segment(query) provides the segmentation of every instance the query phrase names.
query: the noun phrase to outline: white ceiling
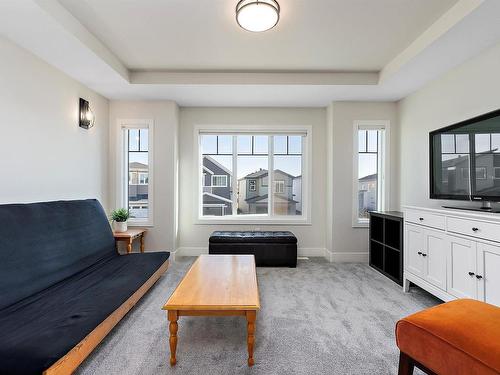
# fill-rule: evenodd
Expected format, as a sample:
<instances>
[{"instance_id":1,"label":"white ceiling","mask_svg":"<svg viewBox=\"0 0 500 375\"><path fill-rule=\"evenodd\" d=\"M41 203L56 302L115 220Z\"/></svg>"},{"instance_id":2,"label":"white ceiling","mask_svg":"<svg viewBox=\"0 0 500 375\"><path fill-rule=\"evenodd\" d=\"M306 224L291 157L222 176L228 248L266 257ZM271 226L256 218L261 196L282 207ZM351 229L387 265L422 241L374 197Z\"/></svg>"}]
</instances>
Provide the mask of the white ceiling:
<instances>
[{"instance_id":1,"label":"white ceiling","mask_svg":"<svg viewBox=\"0 0 500 375\"><path fill-rule=\"evenodd\" d=\"M378 71L452 6L458 0L280 0L281 14L277 27L265 33L251 33L240 28L235 21L235 0L59 0L61 4L112 51L131 70L277 70Z\"/></svg>"},{"instance_id":2,"label":"white ceiling","mask_svg":"<svg viewBox=\"0 0 500 375\"><path fill-rule=\"evenodd\" d=\"M239 28L234 19L235 0L0 0L0 35L11 40L67 74L110 99L153 100L159 99L174 100L182 106L327 106L331 101L351 100L368 101L399 100L459 64L500 42L500 0L280 0L282 11L279 26L265 33L248 33Z\"/></svg>"}]
</instances>

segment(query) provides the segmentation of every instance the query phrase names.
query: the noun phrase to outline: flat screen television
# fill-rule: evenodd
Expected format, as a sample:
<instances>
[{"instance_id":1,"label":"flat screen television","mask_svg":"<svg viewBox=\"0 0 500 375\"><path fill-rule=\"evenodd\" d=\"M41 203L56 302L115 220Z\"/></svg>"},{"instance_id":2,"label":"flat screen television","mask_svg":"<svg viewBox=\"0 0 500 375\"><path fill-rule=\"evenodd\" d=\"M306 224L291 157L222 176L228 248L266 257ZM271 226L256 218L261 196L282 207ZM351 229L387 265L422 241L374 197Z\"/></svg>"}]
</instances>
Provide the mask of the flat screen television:
<instances>
[{"instance_id":1,"label":"flat screen television","mask_svg":"<svg viewBox=\"0 0 500 375\"><path fill-rule=\"evenodd\" d=\"M430 199L445 199L475 201L484 201L482 209L491 209L491 202L500 202L500 109L435 131L430 132Z\"/></svg>"}]
</instances>

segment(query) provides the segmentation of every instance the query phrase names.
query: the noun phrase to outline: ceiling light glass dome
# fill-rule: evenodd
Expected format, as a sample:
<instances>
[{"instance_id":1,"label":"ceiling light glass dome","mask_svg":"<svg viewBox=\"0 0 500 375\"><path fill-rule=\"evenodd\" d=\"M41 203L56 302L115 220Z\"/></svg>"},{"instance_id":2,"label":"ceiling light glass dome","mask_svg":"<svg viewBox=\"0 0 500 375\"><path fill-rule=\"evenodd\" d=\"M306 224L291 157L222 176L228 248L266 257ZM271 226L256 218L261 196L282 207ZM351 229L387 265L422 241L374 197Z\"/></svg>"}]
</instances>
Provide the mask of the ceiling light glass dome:
<instances>
[{"instance_id":1,"label":"ceiling light glass dome","mask_svg":"<svg viewBox=\"0 0 500 375\"><path fill-rule=\"evenodd\" d=\"M238 23L243 29L254 32L262 32L271 29L278 23L280 10L280 6L276 0L240 0L236 7L236 19Z\"/></svg>"}]
</instances>

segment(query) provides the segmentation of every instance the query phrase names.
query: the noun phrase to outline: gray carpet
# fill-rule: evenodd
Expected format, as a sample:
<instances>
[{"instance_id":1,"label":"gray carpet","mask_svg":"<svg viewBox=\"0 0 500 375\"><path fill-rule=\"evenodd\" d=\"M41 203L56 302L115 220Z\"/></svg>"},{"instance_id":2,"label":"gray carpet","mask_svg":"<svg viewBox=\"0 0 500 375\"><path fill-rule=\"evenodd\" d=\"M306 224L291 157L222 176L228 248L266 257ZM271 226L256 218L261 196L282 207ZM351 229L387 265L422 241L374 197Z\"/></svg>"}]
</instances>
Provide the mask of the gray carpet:
<instances>
[{"instance_id":1,"label":"gray carpet","mask_svg":"<svg viewBox=\"0 0 500 375\"><path fill-rule=\"evenodd\" d=\"M160 309L195 258L181 258L172 263L166 274L128 315L119 324L77 371L78 375L104 374L245 374L397 374L398 355L394 335L395 322L402 317L440 302L419 288L412 288L411 294L404 294L399 286L364 264L336 264L317 259L299 261L298 268L257 268L262 309L258 312L254 368L247 368L246 323L243 317L180 317L179 324L178 362L175 368L169 367L168 326L165 312Z\"/></svg>"}]
</instances>

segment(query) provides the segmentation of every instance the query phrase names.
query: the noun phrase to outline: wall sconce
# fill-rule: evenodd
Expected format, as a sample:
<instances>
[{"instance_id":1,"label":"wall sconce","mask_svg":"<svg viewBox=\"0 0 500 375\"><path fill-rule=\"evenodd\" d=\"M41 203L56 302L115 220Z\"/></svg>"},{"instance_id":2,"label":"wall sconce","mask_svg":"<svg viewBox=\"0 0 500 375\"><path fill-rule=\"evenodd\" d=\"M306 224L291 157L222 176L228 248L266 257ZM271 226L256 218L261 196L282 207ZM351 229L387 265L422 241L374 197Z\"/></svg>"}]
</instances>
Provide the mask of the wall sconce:
<instances>
[{"instance_id":1,"label":"wall sconce","mask_svg":"<svg viewBox=\"0 0 500 375\"><path fill-rule=\"evenodd\" d=\"M79 126L85 129L88 129L94 126L95 122L95 117L93 112L90 107L89 102L81 98L79 100Z\"/></svg>"}]
</instances>

